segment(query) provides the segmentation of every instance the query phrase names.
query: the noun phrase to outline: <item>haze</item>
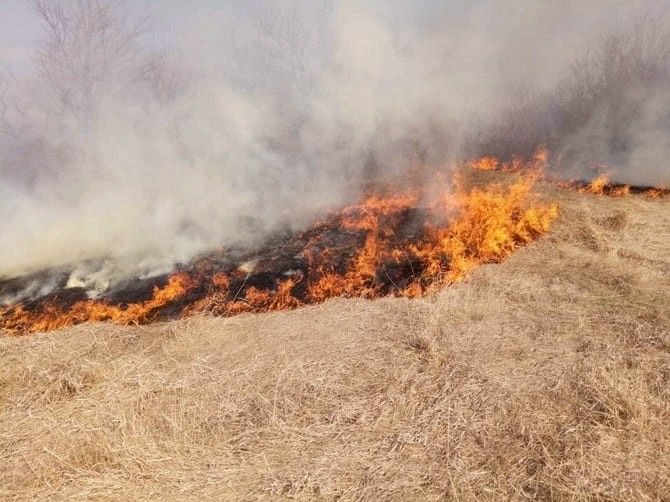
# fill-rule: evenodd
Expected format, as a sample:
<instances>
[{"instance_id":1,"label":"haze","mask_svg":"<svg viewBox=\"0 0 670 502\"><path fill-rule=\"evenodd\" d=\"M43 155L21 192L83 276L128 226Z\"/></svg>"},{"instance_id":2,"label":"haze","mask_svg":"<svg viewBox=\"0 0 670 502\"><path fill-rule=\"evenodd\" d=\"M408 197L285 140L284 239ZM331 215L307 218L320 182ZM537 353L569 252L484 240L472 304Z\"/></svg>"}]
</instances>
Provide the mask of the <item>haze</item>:
<instances>
[{"instance_id":1,"label":"haze","mask_svg":"<svg viewBox=\"0 0 670 502\"><path fill-rule=\"evenodd\" d=\"M45 268L98 260L82 279L105 284L129 275L153 274L215 247L256 247L277 233L302 229L322 213L354 200L370 179L399 178L417 156L431 173L470 153L473 130L493 117L514 90L549 90L562 79L574 58L601 35L645 13L664 14L669 2L554 1L465 2L299 1L215 2L157 1L131 2L78 0L37 2L48 8L62 7L68 19L77 19L79 4L116 5L111 21L118 33L126 34L147 11L152 19L117 53L102 52L95 33L67 39L67 51L56 50L36 12L25 1L4 1L0 25L0 55L5 72L2 82L3 107L0 170L0 277L10 277ZM88 46L95 71L68 56ZM648 170L643 182L664 182L667 170ZM670 151L667 141L645 159L654 159ZM658 133L656 122L649 122L648 135ZM622 167L622 180L631 173ZM665 102L666 94L653 98Z\"/></svg>"}]
</instances>

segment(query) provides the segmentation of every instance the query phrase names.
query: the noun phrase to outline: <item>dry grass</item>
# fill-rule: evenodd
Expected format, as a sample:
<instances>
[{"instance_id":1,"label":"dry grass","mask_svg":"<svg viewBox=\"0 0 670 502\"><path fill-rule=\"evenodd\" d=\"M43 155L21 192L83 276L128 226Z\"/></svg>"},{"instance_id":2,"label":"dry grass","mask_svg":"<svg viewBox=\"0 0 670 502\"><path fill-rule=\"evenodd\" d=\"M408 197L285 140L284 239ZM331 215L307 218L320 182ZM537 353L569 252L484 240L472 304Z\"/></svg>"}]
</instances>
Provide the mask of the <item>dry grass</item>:
<instances>
[{"instance_id":1,"label":"dry grass","mask_svg":"<svg viewBox=\"0 0 670 502\"><path fill-rule=\"evenodd\" d=\"M0 338L0 498L4 500L270 499L411 500L471 499L662 500L670 491L670 201L601 198L544 186L542 192L562 204L562 214L549 234L500 265L483 266L458 285L426 300L385 299L373 302L340 299L300 310L226 319L198 317L173 323L135 328L97 324L45 335Z\"/></svg>"}]
</instances>

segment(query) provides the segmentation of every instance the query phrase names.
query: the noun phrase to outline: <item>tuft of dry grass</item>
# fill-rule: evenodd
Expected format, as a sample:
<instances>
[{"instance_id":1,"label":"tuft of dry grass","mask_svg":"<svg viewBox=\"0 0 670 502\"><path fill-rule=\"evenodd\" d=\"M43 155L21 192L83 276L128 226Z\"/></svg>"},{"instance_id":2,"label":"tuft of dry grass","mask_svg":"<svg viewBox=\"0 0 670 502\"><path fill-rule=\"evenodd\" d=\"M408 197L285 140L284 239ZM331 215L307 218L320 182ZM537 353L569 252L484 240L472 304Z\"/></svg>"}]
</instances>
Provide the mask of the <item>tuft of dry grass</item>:
<instances>
[{"instance_id":1,"label":"tuft of dry grass","mask_svg":"<svg viewBox=\"0 0 670 502\"><path fill-rule=\"evenodd\" d=\"M0 338L0 499L153 500L256 500L284 498L339 500L545 499L662 500L670 491L670 294L670 200L606 199L541 185L541 196L561 203L561 214L549 234L501 264L482 266L460 283L424 300L389 298L373 301L339 299L305 309L223 319L204 316L141 328L92 323L45 335Z\"/></svg>"}]
</instances>

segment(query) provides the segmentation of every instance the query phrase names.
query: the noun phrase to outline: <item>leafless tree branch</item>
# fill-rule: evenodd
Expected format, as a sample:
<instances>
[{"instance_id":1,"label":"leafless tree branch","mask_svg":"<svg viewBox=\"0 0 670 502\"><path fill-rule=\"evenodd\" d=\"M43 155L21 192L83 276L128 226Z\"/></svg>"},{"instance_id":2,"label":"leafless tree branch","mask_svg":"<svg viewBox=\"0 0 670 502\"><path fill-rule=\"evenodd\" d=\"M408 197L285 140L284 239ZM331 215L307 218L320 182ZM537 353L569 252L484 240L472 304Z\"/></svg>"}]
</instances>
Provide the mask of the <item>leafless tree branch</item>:
<instances>
[{"instance_id":1,"label":"leafless tree branch","mask_svg":"<svg viewBox=\"0 0 670 502\"><path fill-rule=\"evenodd\" d=\"M74 114L84 121L90 120L94 103L100 91L115 86L131 86L137 83L138 68L144 65L147 55L140 43L149 26L148 14L133 21L125 10L124 0L29 0L30 4L42 22L44 29L44 37L35 55L38 76L54 95L50 113L58 117Z\"/></svg>"}]
</instances>

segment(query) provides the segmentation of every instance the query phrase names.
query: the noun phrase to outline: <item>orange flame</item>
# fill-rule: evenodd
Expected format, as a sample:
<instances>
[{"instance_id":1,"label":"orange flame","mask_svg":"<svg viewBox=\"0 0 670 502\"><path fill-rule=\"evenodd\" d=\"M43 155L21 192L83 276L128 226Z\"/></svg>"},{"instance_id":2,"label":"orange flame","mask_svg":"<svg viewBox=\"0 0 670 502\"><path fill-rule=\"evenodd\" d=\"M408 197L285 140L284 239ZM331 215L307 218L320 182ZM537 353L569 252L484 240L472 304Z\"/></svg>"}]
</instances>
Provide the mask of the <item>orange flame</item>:
<instances>
[{"instance_id":1,"label":"orange flame","mask_svg":"<svg viewBox=\"0 0 670 502\"><path fill-rule=\"evenodd\" d=\"M327 220L318 222L300 238L306 242L302 255L306 264L304 270L284 272L268 288L246 282L253 274L253 266L241 266L232 271L204 274L200 272L180 272L173 274L164 288L155 287L151 299L123 306L95 300L80 301L69 307L60 307L55 299L35 306L17 305L0 308L0 328L15 333L53 330L88 321L111 321L123 324L147 323L159 318L161 309L178 307L177 316L205 311L221 315L289 309L339 296L376 297L389 294L416 297L462 279L479 264L500 262L516 249L532 241L547 231L558 212L556 204L541 204L533 200L530 190L546 157L540 154L524 165L518 159L508 168L520 173L524 168L532 174L515 174L516 181L507 186L497 183L481 188L466 189L463 179L456 177L453 190L445 190L440 197L420 207L421 193L416 190L390 195L371 195L359 203L332 214ZM327 232L351 236L352 244L339 249L324 237ZM499 165L491 159L480 159L479 166Z\"/></svg>"},{"instance_id":2,"label":"orange flame","mask_svg":"<svg viewBox=\"0 0 670 502\"><path fill-rule=\"evenodd\" d=\"M655 188L651 188L645 191L645 196L648 198L657 199L664 198L670 195L670 188L666 185L661 185Z\"/></svg>"},{"instance_id":3,"label":"orange flame","mask_svg":"<svg viewBox=\"0 0 670 502\"><path fill-rule=\"evenodd\" d=\"M541 174L546 167L549 155L547 149L543 147L538 147L532 156L530 160L525 160L521 158L514 156L511 161L503 162L494 157L487 156L472 160L465 164L473 169L484 171L498 171L506 173L512 173Z\"/></svg>"},{"instance_id":4,"label":"orange flame","mask_svg":"<svg viewBox=\"0 0 670 502\"><path fill-rule=\"evenodd\" d=\"M493 157L482 157L482 158L471 161L471 168L484 171L492 171L501 170L501 163L497 158Z\"/></svg>"},{"instance_id":5,"label":"orange flame","mask_svg":"<svg viewBox=\"0 0 670 502\"><path fill-rule=\"evenodd\" d=\"M591 193L597 195L601 195L605 194L612 197L625 197L630 195L630 185L616 185L611 183L607 174L601 174L593 180L585 187L579 187L578 190L585 193Z\"/></svg>"},{"instance_id":6,"label":"orange flame","mask_svg":"<svg viewBox=\"0 0 670 502\"><path fill-rule=\"evenodd\" d=\"M633 193L642 194L648 198L662 198L670 196L670 188L666 185L662 185L652 188L638 188L625 184L612 183L608 175L609 169L605 164L597 164L592 168L599 175L586 184L573 179L566 181L546 178L544 173L549 157L546 148L540 147L536 151L530 162L525 162L515 157L509 162L502 162L493 157L483 157L466 163L473 169L484 171L497 171L509 173L522 173L535 174L541 179L552 182L559 186L575 190L584 193L588 193L596 195L606 195L610 197L627 197Z\"/></svg>"},{"instance_id":7,"label":"orange flame","mask_svg":"<svg viewBox=\"0 0 670 502\"><path fill-rule=\"evenodd\" d=\"M442 276L442 280L448 283L462 280L468 272L480 264L500 262L521 245L527 244L547 231L551 222L555 219L558 213L558 206L554 204L549 205L529 204L529 193L534 181L534 177L525 177L508 188L495 184L488 186L486 190L476 188L469 192L465 192L459 189L456 194L457 200L462 209L459 217L448 227L441 229L430 229L431 241L426 245L414 248L415 252L430 263L429 270L435 274L442 265L439 257L448 257L449 268Z\"/></svg>"},{"instance_id":8,"label":"orange flame","mask_svg":"<svg viewBox=\"0 0 670 502\"><path fill-rule=\"evenodd\" d=\"M162 288L154 287L153 295L150 300L129 305L125 308L117 305L110 305L103 301L90 300L77 302L66 311L53 303L46 303L38 313L28 312L23 305L7 308L0 312L0 326L11 333L24 332L51 331L83 322L106 321L110 320L122 324L137 324L150 321L152 313L175 299L182 296L196 284L186 273L176 273L170 277L167 285Z\"/></svg>"}]
</instances>

